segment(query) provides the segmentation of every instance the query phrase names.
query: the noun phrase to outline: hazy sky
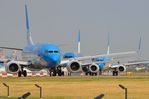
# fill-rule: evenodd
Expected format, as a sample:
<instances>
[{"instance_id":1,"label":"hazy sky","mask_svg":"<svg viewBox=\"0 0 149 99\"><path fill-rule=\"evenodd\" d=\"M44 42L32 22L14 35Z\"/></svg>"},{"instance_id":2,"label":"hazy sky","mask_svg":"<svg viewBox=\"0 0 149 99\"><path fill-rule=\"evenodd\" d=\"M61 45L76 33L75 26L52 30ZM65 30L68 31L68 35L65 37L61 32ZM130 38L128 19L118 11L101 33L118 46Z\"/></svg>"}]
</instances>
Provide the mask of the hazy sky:
<instances>
[{"instance_id":1,"label":"hazy sky","mask_svg":"<svg viewBox=\"0 0 149 99\"><path fill-rule=\"evenodd\" d=\"M79 28L81 32L81 51L84 55L88 55L101 54L106 53L107 45L107 35L109 31L111 34L111 52L117 52L126 51L137 50L139 39L139 33L141 33L143 38L142 43L142 54L145 58L149 58L149 52L148 54L149 47L147 43L149 42L149 0L28 0L29 13L30 19L30 26L32 34L33 40L36 43L41 42L39 43L46 42L60 44L60 45L67 44L67 46L62 46L62 51L76 51L77 46L77 42L76 38ZM21 48L25 46L26 42L26 34L24 6L25 2L24 0L0 0L0 46L4 46L17 47Z\"/></svg>"}]
</instances>

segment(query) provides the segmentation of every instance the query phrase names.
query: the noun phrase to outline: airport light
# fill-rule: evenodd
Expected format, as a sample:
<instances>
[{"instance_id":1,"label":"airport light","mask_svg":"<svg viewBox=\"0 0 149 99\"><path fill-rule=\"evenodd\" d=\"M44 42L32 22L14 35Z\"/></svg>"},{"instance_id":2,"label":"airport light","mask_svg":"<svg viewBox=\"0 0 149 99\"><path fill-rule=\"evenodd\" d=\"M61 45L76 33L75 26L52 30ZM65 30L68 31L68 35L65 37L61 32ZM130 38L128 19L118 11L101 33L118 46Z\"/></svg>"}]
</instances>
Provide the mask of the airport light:
<instances>
[{"instance_id":1,"label":"airport light","mask_svg":"<svg viewBox=\"0 0 149 99\"><path fill-rule=\"evenodd\" d=\"M125 99L127 99L127 88L120 84L119 83L119 87L123 89L124 91L125 89Z\"/></svg>"},{"instance_id":2,"label":"airport light","mask_svg":"<svg viewBox=\"0 0 149 99\"><path fill-rule=\"evenodd\" d=\"M42 99L42 87L37 84L35 84L36 87L40 89L40 99Z\"/></svg>"},{"instance_id":3,"label":"airport light","mask_svg":"<svg viewBox=\"0 0 149 99\"><path fill-rule=\"evenodd\" d=\"M7 97L10 97L9 92L9 86L5 83L2 84L6 87L7 87Z\"/></svg>"},{"instance_id":4,"label":"airport light","mask_svg":"<svg viewBox=\"0 0 149 99\"><path fill-rule=\"evenodd\" d=\"M20 97L17 98L19 99L25 99L32 94L29 92L27 92Z\"/></svg>"},{"instance_id":5,"label":"airport light","mask_svg":"<svg viewBox=\"0 0 149 99\"><path fill-rule=\"evenodd\" d=\"M93 99L102 99L104 96L104 94L101 94L97 96Z\"/></svg>"}]
</instances>

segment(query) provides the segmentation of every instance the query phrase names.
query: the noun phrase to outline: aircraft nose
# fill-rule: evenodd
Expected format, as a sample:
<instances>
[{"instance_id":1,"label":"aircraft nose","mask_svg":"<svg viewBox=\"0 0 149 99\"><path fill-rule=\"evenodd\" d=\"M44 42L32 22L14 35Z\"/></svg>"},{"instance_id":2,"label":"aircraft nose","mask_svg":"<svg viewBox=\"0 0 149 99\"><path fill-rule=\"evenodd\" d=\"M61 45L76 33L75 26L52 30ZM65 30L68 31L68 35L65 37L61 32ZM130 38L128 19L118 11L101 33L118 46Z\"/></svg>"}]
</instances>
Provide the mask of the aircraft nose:
<instances>
[{"instance_id":1,"label":"aircraft nose","mask_svg":"<svg viewBox=\"0 0 149 99\"><path fill-rule=\"evenodd\" d=\"M53 63L54 61L56 63L60 61L60 57L58 56L54 56L51 58Z\"/></svg>"}]
</instances>

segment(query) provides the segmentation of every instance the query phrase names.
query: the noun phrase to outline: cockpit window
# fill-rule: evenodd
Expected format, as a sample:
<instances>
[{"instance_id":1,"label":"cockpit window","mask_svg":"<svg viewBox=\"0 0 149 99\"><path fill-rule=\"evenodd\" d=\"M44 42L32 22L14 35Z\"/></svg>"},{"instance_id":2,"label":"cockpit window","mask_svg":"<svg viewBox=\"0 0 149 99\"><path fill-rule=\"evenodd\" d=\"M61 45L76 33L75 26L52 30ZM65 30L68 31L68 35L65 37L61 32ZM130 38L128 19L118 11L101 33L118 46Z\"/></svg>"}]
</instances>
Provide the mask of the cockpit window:
<instances>
[{"instance_id":1,"label":"cockpit window","mask_svg":"<svg viewBox=\"0 0 149 99\"><path fill-rule=\"evenodd\" d=\"M58 51L54 51L54 53L58 53Z\"/></svg>"},{"instance_id":2,"label":"cockpit window","mask_svg":"<svg viewBox=\"0 0 149 99\"><path fill-rule=\"evenodd\" d=\"M50 51L46 51L46 53L59 53L59 51L55 51L49 50Z\"/></svg>"},{"instance_id":3,"label":"cockpit window","mask_svg":"<svg viewBox=\"0 0 149 99\"><path fill-rule=\"evenodd\" d=\"M53 51L45 51L45 53L53 53Z\"/></svg>"},{"instance_id":4,"label":"cockpit window","mask_svg":"<svg viewBox=\"0 0 149 99\"><path fill-rule=\"evenodd\" d=\"M49 53L53 53L53 51L48 51Z\"/></svg>"}]
</instances>

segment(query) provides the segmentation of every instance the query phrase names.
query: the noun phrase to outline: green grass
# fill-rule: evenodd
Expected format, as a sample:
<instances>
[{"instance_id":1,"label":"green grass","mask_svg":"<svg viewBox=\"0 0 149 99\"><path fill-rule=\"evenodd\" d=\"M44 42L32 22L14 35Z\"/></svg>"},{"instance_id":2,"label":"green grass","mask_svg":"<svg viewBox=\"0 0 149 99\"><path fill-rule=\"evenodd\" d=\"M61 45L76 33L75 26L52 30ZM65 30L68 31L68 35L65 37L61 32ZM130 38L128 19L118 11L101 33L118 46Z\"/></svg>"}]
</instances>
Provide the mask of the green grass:
<instances>
[{"instance_id":1,"label":"green grass","mask_svg":"<svg viewBox=\"0 0 149 99\"><path fill-rule=\"evenodd\" d=\"M128 98L131 99L149 99L149 78L148 76L142 77L132 77L134 76L128 77L123 76L121 77L93 77L87 76L89 77L83 76L79 76L81 77L37 77L17 78L10 77L4 78L0 77L0 99L7 99L6 94L6 89L3 85L2 83L5 83L9 85L10 87L10 96L12 96L8 99L15 99L19 96L28 91L31 92L31 96L28 97L28 99L39 99L39 89L33 84L39 84L43 89L43 99L92 99L96 96L102 93L104 93L105 94L104 99L123 99L124 97L124 91L117 85L121 84L128 88Z\"/></svg>"}]
</instances>

